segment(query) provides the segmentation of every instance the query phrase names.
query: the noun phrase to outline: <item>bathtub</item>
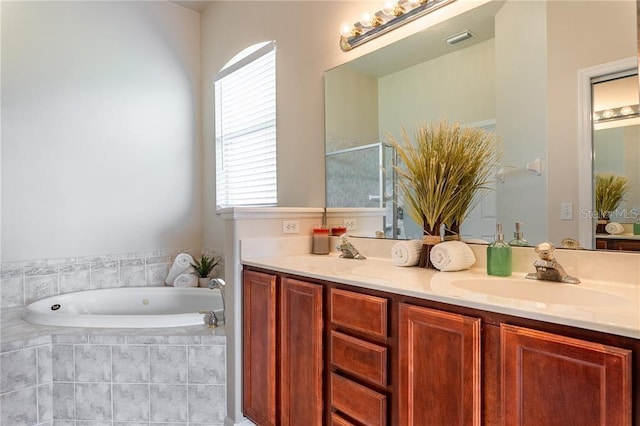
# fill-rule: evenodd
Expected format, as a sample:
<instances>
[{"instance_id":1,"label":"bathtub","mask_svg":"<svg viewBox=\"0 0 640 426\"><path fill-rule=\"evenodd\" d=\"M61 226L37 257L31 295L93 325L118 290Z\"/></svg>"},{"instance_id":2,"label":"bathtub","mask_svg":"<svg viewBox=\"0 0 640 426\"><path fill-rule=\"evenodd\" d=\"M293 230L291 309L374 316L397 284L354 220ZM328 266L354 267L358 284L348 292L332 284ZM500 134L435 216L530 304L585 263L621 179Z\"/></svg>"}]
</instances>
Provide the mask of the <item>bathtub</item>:
<instances>
[{"instance_id":1,"label":"bathtub","mask_svg":"<svg viewBox=\"0 0 640 426\"><path fill-rule=\"evenodd\" d=\"M146 287L121 288L90 290L52 296L29 304L22 313L23 319L31 323L54 326L112 328L147 328L188 326L205 324L205 316L198 311L214 311L219 319L222 320L223 302L220 291L200 288Z\"/></svg>"}]
</instances>

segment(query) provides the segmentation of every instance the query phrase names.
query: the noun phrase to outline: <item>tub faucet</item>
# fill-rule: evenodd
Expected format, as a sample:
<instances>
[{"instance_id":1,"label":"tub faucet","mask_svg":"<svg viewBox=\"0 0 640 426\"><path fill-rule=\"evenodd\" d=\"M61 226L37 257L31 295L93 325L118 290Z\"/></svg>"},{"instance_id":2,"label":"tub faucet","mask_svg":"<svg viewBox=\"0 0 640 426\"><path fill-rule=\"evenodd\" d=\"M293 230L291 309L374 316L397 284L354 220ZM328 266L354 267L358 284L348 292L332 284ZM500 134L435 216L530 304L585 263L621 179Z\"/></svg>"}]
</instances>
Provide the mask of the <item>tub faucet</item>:
<instances>
[{"instance_id":1,"label":"tub faucet","mask_svg":"<svg viewBox=\"0 0 640 426\"><path fill-rule=\"evenodd\" d=\"M341 243L335 247L343 253L339 257L345 258L349 258L363 260L367 258L359 252L348 239L347 233L340 236Z\"/></svg>"},{"instance_id":2,"label":"tub faucet","mask_svg":"<svg viewBox=\"0 0 640 426\"><path fill-rule=\"evenodd\" d=\"M553 254L555 248L553 244L545 242L537 245L535 248L536 253L539 255L540 259L534 262L534 267L536 268L536 272L527 274L526 278L531 279L560 282L574 284L580 283L580 280L567 274L564 269L555 258Z\"/></svg>"},{"instance_id":3,"label":"tub faucet","mask_svg":"<svg viewBox=\"0 0 640 426\"><path fill-rule=\"evenodd\" d=\"M218 317L215 312L211 311L201 311L199 312L203 315L207 315L207 325L211 328L216 328L218 325Z\"/></svg>"},{"instance_id":4,"label":"tub faucet","mask_svg":"<svg viewBox=\"0 0 640 426\"><path fill-rule=\"evenodd\" d=\"M223 306L223 322L225 319L226 308L225 303L225 285L226 285L224 280L220 278L213 278L208 282L207 287L210 289L219 289L219 290L221 294Z\"/></svg>"}]
</instances>

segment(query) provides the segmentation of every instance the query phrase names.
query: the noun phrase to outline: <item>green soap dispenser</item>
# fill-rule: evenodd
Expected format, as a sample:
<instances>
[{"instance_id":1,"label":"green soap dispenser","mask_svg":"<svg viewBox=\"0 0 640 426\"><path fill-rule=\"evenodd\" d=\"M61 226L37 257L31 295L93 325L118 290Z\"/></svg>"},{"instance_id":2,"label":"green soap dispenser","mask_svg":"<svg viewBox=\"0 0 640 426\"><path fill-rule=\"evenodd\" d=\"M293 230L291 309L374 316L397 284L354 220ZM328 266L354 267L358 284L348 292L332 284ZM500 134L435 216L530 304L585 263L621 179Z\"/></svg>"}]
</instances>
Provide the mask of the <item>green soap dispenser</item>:
<instances>
[{"instance_id":1,"label":"green soap dispenser","mask_svg":"<svg viewBox=\"0 0 640 426\"><path fill-rule=\"evenodd\" d=\"M522 231L522 227L523 223L521 222L516 222L515 224L515 228L516 230L514 234L514 239L509 242L510 247L511 246L529 246L528 242L524 237L524 235Z\"/></svg>"},{"instance_id":2,"label":"green soap dispenser","mask_svg":"<svg viewBox=\"0 0 640 426\"><path fill-rule=\"evenodd\" d=\"M505 242L501 223L497 223L495 241L487 247L487 274L495 276L510 276L512 273L512 248Z\"/></svg>"}]
</instances>

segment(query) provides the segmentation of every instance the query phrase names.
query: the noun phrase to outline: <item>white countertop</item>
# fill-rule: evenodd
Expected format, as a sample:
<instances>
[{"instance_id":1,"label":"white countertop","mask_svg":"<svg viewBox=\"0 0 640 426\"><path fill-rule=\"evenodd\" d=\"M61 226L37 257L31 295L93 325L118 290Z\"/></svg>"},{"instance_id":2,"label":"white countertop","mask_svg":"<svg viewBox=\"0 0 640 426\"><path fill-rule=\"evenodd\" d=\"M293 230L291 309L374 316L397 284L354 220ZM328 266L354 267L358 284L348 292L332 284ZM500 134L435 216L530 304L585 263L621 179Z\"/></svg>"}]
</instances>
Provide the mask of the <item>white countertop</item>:
<instances>
[{"instance_id":1,"label":"white countertop","mask_svg":"<svg viewBox=\"0 0 640 426\"><path fill-rule=\"evenodd\" d=\"M610 333L640 339L640 285L611 282L596 282L583 279L581 283L576 285L524 279L524 273L515 273L510 277L489 277L481 269L456 272L443 272L415 267L397 267L390 259L369 257L365 260L344 259L334 253L324 256L307 254L261 258L243 258L242 263L246 265L313 278L467 307Z\"/></svg>"},{"instance_id":2,"label":"white countertop","mask_svg":"<svg viewBox=\"0 0 640 426\"><path fill-rule=\"evenodd\" d=\"M636 235L631 233L625 233L621 234L597 234L594 236L598 239L623 239L636 240L640 240L640 235Z\"/></svg>"}]
</instances>

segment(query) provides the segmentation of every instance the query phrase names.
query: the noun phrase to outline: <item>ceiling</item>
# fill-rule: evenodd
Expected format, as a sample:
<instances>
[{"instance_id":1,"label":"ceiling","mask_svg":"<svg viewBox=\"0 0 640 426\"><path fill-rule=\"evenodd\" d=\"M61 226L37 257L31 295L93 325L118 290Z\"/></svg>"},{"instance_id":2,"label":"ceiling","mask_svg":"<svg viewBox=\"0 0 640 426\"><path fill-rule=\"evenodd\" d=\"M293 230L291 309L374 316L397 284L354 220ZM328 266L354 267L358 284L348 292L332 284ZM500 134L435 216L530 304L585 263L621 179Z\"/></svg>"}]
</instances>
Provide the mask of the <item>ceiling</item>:
<instances>
[{"instance_id":1,"label":"ceiling","mask_svg":"<svg viewBox=\"0 0 640 426\"><path fill-rule=\"evenodd\" d=\"M183 7L193 10L197 12L202 12L210 2L211 4L213 0L170 0L170 2Z\"/></svg>"}]
</instances>

